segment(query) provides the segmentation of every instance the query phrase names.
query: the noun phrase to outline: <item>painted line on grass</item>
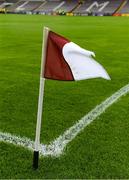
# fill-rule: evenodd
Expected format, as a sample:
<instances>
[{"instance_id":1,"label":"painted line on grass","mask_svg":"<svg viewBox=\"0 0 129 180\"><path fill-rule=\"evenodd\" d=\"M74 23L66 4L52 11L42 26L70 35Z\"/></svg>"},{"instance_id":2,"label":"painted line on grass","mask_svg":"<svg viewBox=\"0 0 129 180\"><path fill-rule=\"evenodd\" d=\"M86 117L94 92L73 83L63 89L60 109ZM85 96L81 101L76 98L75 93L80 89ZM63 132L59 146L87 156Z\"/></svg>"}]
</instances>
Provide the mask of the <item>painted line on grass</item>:
<instances>
[{"instance_id":1,"label":"painted line on grass","mask_svg":"<svg viewBox=\"0 0 129 180\"><path fill-rule=\"evenodd\" d=\"M10 143L18 146L22 146L30 150L33 150L34 148L34 142L29 139L30 138L24 137L16 136L9 133L6 133L0 132L0 141Z\"/></svg>"},{"instance_id":2,"label":"painted line on grass","mask_svg":"<svg viewBox=\"0 0 129 180\"><path fill-rule=\"evenodd\" d=\"M88 125L92 122L98 117L109 107L114 103L121 97L125 95L129 92L129 84L128 84L116 92L115 93L93 109L87 114L78 121L71 127L65 131L63 135L61 135L56 139L48 145L41 144L40 147L40 155L47 156L56 156L56 157L60 156L63 152L66 146ZM24 137L22 138L18 136L11 135L10 133L6 133L0 132L0 141L7 142L15 145L19 145L26 148L30 150L33 150L34 148L34 142L32 141L28 138Z\"/></svg>"}]
</instances>

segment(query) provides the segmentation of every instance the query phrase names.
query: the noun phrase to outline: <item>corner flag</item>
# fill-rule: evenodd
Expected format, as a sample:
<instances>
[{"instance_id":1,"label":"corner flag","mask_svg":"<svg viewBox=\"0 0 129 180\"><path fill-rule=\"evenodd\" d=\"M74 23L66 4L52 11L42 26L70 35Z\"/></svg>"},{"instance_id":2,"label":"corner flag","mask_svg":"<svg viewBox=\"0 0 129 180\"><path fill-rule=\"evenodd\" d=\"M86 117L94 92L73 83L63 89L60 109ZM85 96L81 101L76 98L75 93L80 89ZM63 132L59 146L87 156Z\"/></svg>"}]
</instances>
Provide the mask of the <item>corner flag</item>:
<instances>
[{"instance_id":1,"label":"corner flag","mask_svg":"<svg viewBox=\"0 0 129 180\"><path fill-rule=\"evenodd\" d=\"M44 91L45 78L55 80L72 81L81 80L100 77L109 80L110 78L108 74L102 65L101 65L92 58L95 56L94 52L89 51L82 48L64 37L57 34L51 31L47 28L46 27L44 28L43 45L42 49L41 66L40 80L39 97L38 103L37 122L36 128L35 145L34 156L33 161L33 165L34 169L37 169L38 167L39 152L40 146L40 135L42 116L43 103Z\"/></svg>"}]
</instances>

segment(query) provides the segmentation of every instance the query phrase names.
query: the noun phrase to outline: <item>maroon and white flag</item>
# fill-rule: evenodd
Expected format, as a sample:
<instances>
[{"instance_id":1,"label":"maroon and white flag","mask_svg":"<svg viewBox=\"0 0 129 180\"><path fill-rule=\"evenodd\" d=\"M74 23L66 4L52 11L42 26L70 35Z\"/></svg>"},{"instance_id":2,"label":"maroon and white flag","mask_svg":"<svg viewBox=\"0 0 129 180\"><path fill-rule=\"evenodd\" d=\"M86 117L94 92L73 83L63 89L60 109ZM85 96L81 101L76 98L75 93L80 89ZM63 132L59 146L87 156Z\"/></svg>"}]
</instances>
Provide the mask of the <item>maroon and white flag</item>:
<instances>
[{"instance_id":1,"label":"maroon and white flag","mask_svg":"<svg viewBox=\"0 0 129 180\"><path fill-rule=\"evenodd\" d=\"M39 97L38 105L37 120L36 130L35 141L35 148L34 152L33 165L34 169L38 169L38 164L40 145L40 139L41 123L42 119L43 101L44 92L45 78L56 80L72 81L76 80L80 80L94 78L100 77L109 80L110 78L108 74L104 68L97 62L92 58L96 55L92 52L84 49L72 42L71 42L67 39L51 31L47 28L45 26L44 31L43 47L42 51L41 72L40 80Z\"/></svg>"},{"instance_id":2,"label":"maroon and white flag","mask_svg":"<svg viewBox=\"0 0 129 180\"><path fill-rule=\"evenodd\" d=\"M46 51L45 63L44 72L42 76L48 79L61 80L70 81L87 79L100 77L109 80L110 78L108 74L102 65L101 65L92 58L95 56L94 52L89 51L84 49L72 42L71 42L67 39L51 31L49 31L47 40Z\"/></svg>"}]
</instances>

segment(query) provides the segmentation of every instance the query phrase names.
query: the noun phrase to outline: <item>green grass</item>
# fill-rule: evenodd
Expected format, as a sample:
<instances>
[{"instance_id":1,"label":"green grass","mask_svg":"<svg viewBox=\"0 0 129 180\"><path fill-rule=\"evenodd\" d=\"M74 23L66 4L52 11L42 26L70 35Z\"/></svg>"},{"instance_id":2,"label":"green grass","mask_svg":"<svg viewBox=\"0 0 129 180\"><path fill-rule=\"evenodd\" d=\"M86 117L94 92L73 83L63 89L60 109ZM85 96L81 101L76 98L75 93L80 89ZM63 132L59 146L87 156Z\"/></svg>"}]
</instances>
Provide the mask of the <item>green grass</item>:
<instances>
[{"instance_id":1,"label":"green grass","mask_svg":"<svg viewBox=\"0 0 129 180\"><path fill-rule=\"evenodd\" d=\"M108 81L101 79L97 79L74 82L62 82L46 80L45 89L44 109L42 125L41 141L47 144L64 132L67 128L71 126L79 119L104 100L129 82L129 48L128 44L129 36L129 21L127 17L69 17L17 15L0 15L0 131L4 132L8 132L16 135L25 136L34 140L35 136L36 117L37 113L38 95L41 54L42 38L42 32L43 26L47 26L83 47L96 52L96 58L106 69L110 75L112 80ZM32 153L23 148L4 143L0 143L0 178L37 178L74 178L129 178L129 115L128 111L129 107L129 95L127 95L112 106L102 115L75 138L67 147L63 155L59 158L44 157L40 159L40 167L38 171L33 171L32 166Z\"/></svg>"}]
</instances>

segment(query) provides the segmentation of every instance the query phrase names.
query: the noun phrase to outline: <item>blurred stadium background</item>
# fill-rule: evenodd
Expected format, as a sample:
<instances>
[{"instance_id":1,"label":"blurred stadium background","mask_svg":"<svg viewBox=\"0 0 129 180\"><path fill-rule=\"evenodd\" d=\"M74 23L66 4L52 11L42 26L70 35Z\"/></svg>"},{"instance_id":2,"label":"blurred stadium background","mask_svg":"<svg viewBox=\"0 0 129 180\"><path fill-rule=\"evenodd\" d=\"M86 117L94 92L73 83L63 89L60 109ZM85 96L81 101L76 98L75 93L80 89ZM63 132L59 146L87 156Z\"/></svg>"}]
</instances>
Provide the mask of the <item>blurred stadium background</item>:
<instances>
[{"instance_id":1,"label":"blurred stadium background","mask_svg":"<svg viewBox=\"0 0 129 180\"><path fill-rule=\"evenodd\" d=\"M63 0L0 0L0 97L0 133L9 133L16 136L25 137L29 138L34 142L39 88L39 79L41 58L42 42L42 31L44 26L47 26L54 31L64 36L84 48L95 52L97 61L103 65L111 77L111 81L107 81L100 79L96 79L76 82L64 82L47 80L45 86L45 91L43 120L41 134L41 143L48 144L64 133L69 128L74 125L77 121L110 96L124 86L129 83L129 22L128 17L110 17L113 16L129 16L129 0ZM38 171L32 170L32 163L33 153L19 146L15 146L10 143L6 143L0 134L0 179L66 179L87 179L129 179L129 93L108 109L74 139L66 148L63 154L58 158L44 157L40 158L40 167Z\"/></svg>"},{"instance_id":2,"label":"blurred stadium background","mask_svg":"<svg viewBox=\"0 0 129 180\"><path fill-rule=\"evenodd\" d=\"M14 13L27 14L31 14L58 15L62 15L77 16L75 15L86 16L90 15L97 16L113 16L129 16L129 0L101 0L97 1L93 0L63 0L65 1L59 0L0 0L0 12L3 13Z\"/></svg>"}]
</instances>

